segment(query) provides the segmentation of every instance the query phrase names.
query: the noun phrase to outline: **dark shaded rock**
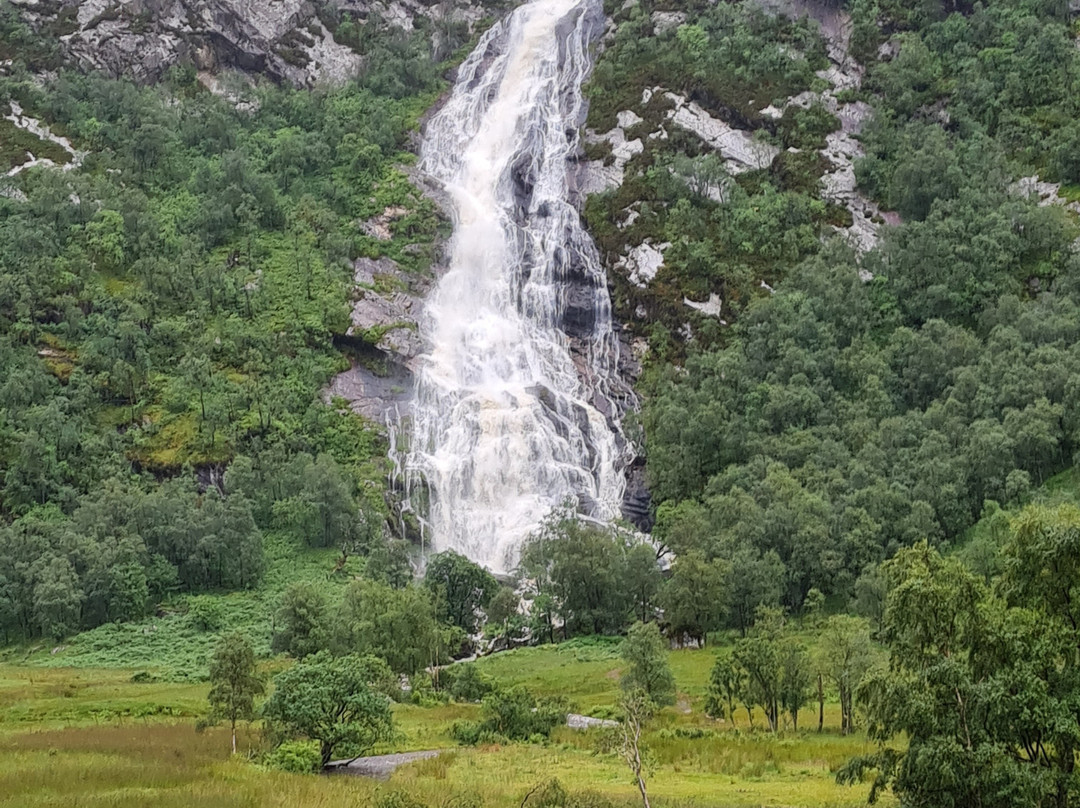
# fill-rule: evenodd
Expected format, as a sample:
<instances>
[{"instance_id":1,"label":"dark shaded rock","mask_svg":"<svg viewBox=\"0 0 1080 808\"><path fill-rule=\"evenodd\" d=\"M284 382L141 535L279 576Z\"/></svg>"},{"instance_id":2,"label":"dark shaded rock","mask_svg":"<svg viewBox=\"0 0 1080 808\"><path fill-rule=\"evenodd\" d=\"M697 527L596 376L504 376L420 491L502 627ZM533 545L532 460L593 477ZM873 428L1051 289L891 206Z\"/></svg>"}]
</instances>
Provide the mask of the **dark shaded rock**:
<instances>
[{"instance_id":1,"label":"dark shaded rock","mask_svg":"<svg viewBox=\"0 0 1080 808\"><path fill-rule=\"evenodd\" d=\"M567 289L561 325L563 331L569 336L588 340L595 331L596 320L595 301L596 291L592 286L574 285Z\"/></svg>"},{"instance_id":2,"label":"dark shaded rock","mask_svg":"<svg viewBox=\"0 0 1080 808\"><path fill-rule=\"evenodd\" d=\"M651 512L651 496L646 481L644 463L639 458L627 471L627 483L622 506L622 515L631 523L640 530L644 532L650 532L654 524L654 518Z\"/></svg>"}]
</instances>

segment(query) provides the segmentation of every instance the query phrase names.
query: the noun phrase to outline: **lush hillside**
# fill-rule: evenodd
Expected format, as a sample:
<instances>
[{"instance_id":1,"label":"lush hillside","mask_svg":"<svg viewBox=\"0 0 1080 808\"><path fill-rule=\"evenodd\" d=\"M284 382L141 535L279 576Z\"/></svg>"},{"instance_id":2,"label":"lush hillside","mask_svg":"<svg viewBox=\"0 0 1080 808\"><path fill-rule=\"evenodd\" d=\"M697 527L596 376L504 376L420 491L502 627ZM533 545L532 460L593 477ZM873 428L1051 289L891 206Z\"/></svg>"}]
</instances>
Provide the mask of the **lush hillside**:
<instances>
[{"instance_id":1,"label":"lush hillside","mask_svg":"<svg viewBox=\"0 0 1080 808\"><path fill-rule=\"evenodd\" d=\"M372 386L381 401L401 396L415 347L416 303L429 284L447 226L413 168L419 122L449 85L453 64L504 3L291 3L293 17L255 20L267 30L205 31L206 18L109 6L93 14L58 0L26 6L0 5L0 804L494 806L616 806L747 805L854 806L879 795L884 804L1075 807L1079 793L1080 531L1075 456L1080 447L1080 22L1064 1L998 0L980 4L859 0L839 4L606 1L607 30L598 44L578 176L584 218L606 264L631 376L643 405L625 426L640 446L656 523L652 538L557 512L527 541L515 576L502 581L454 552L432 556L418 577L416 515L398 511L386 431L364 406L329 394ZM443 754L399 769L388 783L312 774L333 757L434 749ZM117 45L162 40L168 64L139 51L131 65L113 65ZM583 732L563 726L569 712L615 723ZM228 725L239 725L240 755L229 756ZM449 664L483 649L510 649L469 663Z\"/></svg>"}]
</instances>

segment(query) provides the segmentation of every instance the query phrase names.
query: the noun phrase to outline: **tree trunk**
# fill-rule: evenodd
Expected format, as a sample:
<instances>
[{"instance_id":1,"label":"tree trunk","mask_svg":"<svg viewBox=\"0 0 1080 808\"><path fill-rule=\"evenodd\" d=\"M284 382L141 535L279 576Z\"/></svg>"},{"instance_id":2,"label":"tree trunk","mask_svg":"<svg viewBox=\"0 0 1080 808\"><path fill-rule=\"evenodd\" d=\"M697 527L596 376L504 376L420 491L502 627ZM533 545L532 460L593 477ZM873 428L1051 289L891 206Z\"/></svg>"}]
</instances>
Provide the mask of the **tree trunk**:
<instances>
[{"instance_id":1,"label":"tree trunk","mask_svg":"<svg viewBox=\"0 0 1080 808\"><path fill-rule=\"evenodd\" d=\"M236 753L236 723L235 719L231 721L231 731L232 753L234 756Z\"/></svg>"},{"instance_id":2,"label":"tree trunk","mask_svg":"<svg viewBox=\"0 0 1080 808\"><path fill-rule=\"evenodd\" d=\"M823 730L824 714L824 703L823 680L823 676L819 672L818 677L818 690L819 712L819 722L818 731L820 734Z\"/></svg>"},{"instance_id":3,"label":"tree trunk","mask_svg":"<svg viewBox=\"0 0 1080 808\"><path fill-rule=\"evenodd\" d=\"M647 794L645 782L640 775L637 778L637 783L643 802L644 808L651 808Z\"/></svg>"}]
</instances>

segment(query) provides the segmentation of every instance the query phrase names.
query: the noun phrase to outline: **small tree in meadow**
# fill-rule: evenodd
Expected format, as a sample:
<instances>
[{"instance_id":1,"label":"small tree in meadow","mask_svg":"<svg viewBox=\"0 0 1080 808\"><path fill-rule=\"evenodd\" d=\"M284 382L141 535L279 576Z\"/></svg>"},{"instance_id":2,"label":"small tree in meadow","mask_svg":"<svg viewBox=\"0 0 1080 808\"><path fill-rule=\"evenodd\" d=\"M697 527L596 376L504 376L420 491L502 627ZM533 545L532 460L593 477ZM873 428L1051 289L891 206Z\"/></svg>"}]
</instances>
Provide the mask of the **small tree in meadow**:
<instances>
[{"instance_id":1,"label":"small tree in meadow","mask_svg":"<svg viewBox=\"0 0 1080 808\"><path fill-rule=\"evenodd\" d=\"M389 739L394 732L389 698L379 690L390 669L383 661L373 657L356 655L332 658L325 651L307 658L275 678L274 692L264 706L263 713L281 737L304 737L319 742L322 766L330 761L335 748L347 746L358 756L368 751L378 742Z\"/></svg>"},{"instance_id":2,"label":"small tree in meadow","mask_svg":"<svg viewBox=\"0 0 1080 808\"><path fill-rule=\"evenodd\" d=\"M264 684L256 669L254 650L246 637L236 632L224 637L216 648L210 667L211 688L209 694L211 720L227 720L231 727L232 753L236 754L236 724L242 720L251 720L254 716L254 698L264 692Z\"/></svg>"},{"instance_id":3,"label":"small tree in meadow","mask_svg":"<svg viewBox=\"0 0 1080 808\"><path fill-rule=\"evenodd\" d=\"M623 694L619 703L622 714L621 727L621 742L618 750L632 773L643 803L643 808L650 808L646 782L646 753L641 741L644 726L654 713L655 705L649 696L638 687Z\"/></svg>"},{"instance_id":4,"label":"small tree in meadow","mask_svg":"<svg viewBox=\"0 0 1080 808\"><path fill-rule=\"evenodd\" d=\"M638 622L631 627L621 647L621 656L628 665L621 678L621 686L626 691L640 690L657 706L674 704L676 689L675 682L667 660L665 644L656 624Z\"/></svg>"}]
</instances>

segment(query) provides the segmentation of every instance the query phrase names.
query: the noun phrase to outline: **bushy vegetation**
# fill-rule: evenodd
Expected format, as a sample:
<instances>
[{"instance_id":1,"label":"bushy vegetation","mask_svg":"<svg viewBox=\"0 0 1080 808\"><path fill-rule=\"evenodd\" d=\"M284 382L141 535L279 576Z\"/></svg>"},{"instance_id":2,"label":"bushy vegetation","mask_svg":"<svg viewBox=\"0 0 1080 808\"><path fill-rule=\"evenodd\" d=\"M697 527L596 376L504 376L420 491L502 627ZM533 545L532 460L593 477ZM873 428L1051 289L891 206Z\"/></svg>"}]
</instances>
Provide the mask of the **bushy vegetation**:
<instances>
[{"instance_id":1,"label":"bushy vegetation","mask_svg":"<svg viewBox=\"0 0 1080 808\"><path fill-rule=\"evenodd\" d=\"M312 93L236 80L226 99L207 92L190 68L176 68L162 84L150 87L64 70L42 83L27 73L56 52L45 33L31 33L5 1L2 11L5 57L14 62L0 79L0 107L13 99L89 152L79 171L30 170L9 181L19 193L0 195L0 449L0 629L7 641L66 634L112 621L139 619L172 594L253 587L265 568L262 532L274 530L316 547L341 547L344 555L382 550L385 505L382 488L383 440L367 422L319 398L320 388L345 362L334 342L346 333L352 258L388 254L409 272L425 272L438 223L433 210L402 174L408 133L441 84L431 53L418 46L424 36L379 45L384 56L354 82ZM377 241L355 225L389 208L400 209L389 241Z\"/></svg>"},{"instance_id":2,"label":"bushy vegetation","mask_svg":"<svg viewBox=\"0 0 1080 808\"><path fill-rule=\"evenodd\" d=\"M615 278L615 306L649 348L641 383L643 432L657 520L653 541L557 513L528 541L512 587L453 552L429 557L423 581L414 581L407 537L391 535L383 480L385 447L375 428L318 394L361 336L345 338L353 259L384 256L421 275L433 258L437 216L404 177L409 132L442 85L437 62L465 41L461 26L405 35L320 3L321 21L366 59L363 74L342 86L309 92L238 82L227 99L210 94L186 68L151 88L60 69L55 43L30 31L0 3L0 106L12 98L89 152L80 169L20 173L0 205L0 633L41 665L138 665L125 673L0 675L4 731L142 720L139 726L64 729L5 737L0 795L70 805L75 785L120 805L173 789L176 803L603 806L621 800L859 805L868 779L874 796L908 805L1073 806L1076 800L1079 510L1059 501L1080 444L1080 271L1073 214L1020 196L1018 176L1078 184L1080 54L1064 3L1003 0L978 5L852 0L852 51L868 68L859 97L873 108L856 174L861 190L900 218L865 255L825 237L844 213L820 200L821 145L839 122L824 105L789 106L773 119L762 108L821 85L826 45L812 27L745 4L680 3L687 21L658 31L652 14L673 4L647 1L608 9L619 23L592 78L590 126L606 132L627 107L647 115L626 134L644 141L620 189L589 199L585 217L609 258L647 240L669 242L663 269L647 290ZM678 126L649 139L674 102L652 87L673 91L780 151L770 165L736 175ZM455 749L400 772L392 788L292 776L371 750ZM207 709L264 768L224 758L225 736L189 732ZM455 665L484 633L499 646L564 642ZM569 710L618 721L609 732L573 733L562 726ZM403 210L382 242L356 225L391 208ZM687 314L684 298L722 297L724 319ZM58 69L39 82L27 69Z\"/></svg>"},{"instance_id":3,"label":"bushy vegetation","mask_svg":"<svg viewBox=\"0 0 1080 808\"><path fill-rule=\"evenodd\" d=\"M1080 230L1065 209L1023 198L1012 183L1026 172L1056 178L1050 147L1072 119L1080 61L1062 9L1001 1L976 8L948 9L922 4L853 5L857 33L870 18L874 41L862 94L875 111L863 137L869 155L856 166L861 188L901 214L902 225L884 230L881 246L862 256L831 242L812 255L795 253L771 291L732 311L739 320L717 340L704 332L685 345L685 362L655 361L648 377L644 429L657 516L656 537L682 557L692 551L733 566L735 583L760 581L759 596L734 598L735 622L745 629L757 605L778 602L764 585L780 581L779 603L797 611L813 588L839 603L858 595L860 576L901 548L926 539L938 546L955 546L986 509L1023 503L1042 482L1071 465L1077 446L1071 394L1078 371L1074 352L1079 264L1072 245ZM877 61L876 46L896 30L896 57ZM1026 61L1036 53L1055 54L1040 68Z\"/></svg>"}]
</instances>

